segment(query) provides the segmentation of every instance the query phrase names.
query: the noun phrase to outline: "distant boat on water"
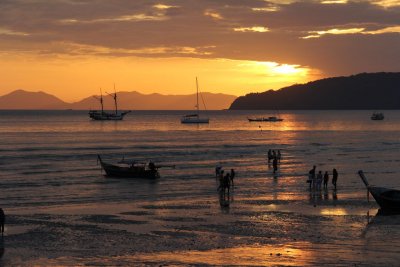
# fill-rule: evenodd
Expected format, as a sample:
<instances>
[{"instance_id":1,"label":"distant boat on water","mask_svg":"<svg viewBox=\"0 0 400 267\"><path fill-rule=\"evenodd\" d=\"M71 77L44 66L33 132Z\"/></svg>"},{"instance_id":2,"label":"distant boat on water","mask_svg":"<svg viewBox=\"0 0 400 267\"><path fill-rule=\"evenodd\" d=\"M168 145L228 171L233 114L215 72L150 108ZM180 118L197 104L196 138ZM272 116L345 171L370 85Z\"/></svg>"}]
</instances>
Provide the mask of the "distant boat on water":
<instances>
[{"instance_id":1,"label":"distant boat on water","mask_svg":"<svg viewBox=\"0 0 400 267\"><path fill-rule=\"evenodd\" d=\"M283 121L283 119L273 116L269 116L271 117L265 117L267 118L262 117L258 118L248 118L249 122L278 122Z\"/></svg>"},{"instance_id":2,"label":"distant boat on water","mask_svg":"<svg viewBox=\"0 0 400 267\"><path fill-rule=\"evenodd\" d=\"M279 122L284 120L278 116L270 116L268 117L261 117L251 118L247 118L249 122ZM279 112L278 113L279 115Z\"/></svg>"},{"instance_id":3,"label":"distant boat on water","mask_svg":"<svg viewBox=\"0 0 400 267\"><path fill-rule=\"evenodd\" d=\"M198 80L196 76L196 106L197 112L192 114L184 115L181 119L181 123L188 124L194 124L205 123L209 123L209 118L205 117L201 118L200 116L199 107L199 97ZM204 105L204 101L203 99L203 103Z\"/></svg>"},{"instance_id":4,"label":"distant boat on water","mask_svg":"<svg viewBox=\"0 0 400 267\"><path fill-rule=\"evenodd\" d=\"M371 120L383 120L384 118L384 114L380 112L374 112L371 117Z\"/></svg>"},{"instance_id":5,"label":"distant boat on water","mask_svg":"<svg viewBox=\"0 0 400 267\"><path fill-rule=\"evenodd\" d=\"M89 117L93 120L122 120L126 114L127 114L132 111L128 111L120 112L118 110L117 99L117 95L115 89L115 84L114 87L114 94L108 94L113 97L115 105L115 113L105 112L104 109L103 102L103 98L101 88L100 91L100 97L93 96L100 101L101 107L101 111L97 110L90 110L88 114L89 114Z\"/></svg>"}]
</instances>

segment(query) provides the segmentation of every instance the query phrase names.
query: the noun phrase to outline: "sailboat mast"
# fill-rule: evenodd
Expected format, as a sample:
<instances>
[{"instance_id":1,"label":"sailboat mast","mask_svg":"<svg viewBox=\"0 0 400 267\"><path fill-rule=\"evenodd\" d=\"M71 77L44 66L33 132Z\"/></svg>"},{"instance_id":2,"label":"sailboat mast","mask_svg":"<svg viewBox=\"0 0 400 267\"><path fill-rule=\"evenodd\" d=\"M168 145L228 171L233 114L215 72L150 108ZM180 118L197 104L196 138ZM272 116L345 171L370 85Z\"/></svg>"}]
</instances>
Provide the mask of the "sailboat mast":
<instances>
[{"instance_id":1,"label":"sailboat mast","mask_svg":"<svg viewBox=\"0 0 400 267\"><path fill-rule=\"evenodd\" d=\"M197 88L196 97L197 100L196 101L197 112L197 115L199 115L199 105L198 90L198 79L196 76L196 90Z\"/></svg>"},{"instance_id":2,"label":"sailboat mast","mask_svg":"<svg viewBox=\"0 0 400 267\"><path fill-rule=\"evenodd\" d=\"M118 113L117 102L117 98L115 86L115 82L114 84L114 94L115 108L115 112L116 116Z\"/></svg>"},{"instance_id":3,"label":"sailboat mast","mask_svg":"<svg viewBox=\"0 0 400 267\"><path fill-rule=\"evenodd\" d=\"M100 101L101 105L102 115L104 113L103 100L101 87L100 89L101 94L100 97Z\"/></svg>"}]
</instances>

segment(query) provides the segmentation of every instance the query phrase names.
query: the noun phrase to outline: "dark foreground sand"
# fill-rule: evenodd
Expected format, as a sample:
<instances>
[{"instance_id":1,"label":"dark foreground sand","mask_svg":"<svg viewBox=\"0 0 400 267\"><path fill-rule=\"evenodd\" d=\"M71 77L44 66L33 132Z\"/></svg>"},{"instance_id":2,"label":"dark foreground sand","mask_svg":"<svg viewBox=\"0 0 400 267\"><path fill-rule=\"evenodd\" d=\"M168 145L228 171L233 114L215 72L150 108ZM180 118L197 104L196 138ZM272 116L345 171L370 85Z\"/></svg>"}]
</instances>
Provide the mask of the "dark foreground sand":
<instances>
[{"instance_id":1,"label":"dark foreground sand","mask_svg":"<svg viewBox=\"0 0 400 267\"><path fill-rule=\"evenodd\" d=\"M1 244L4 249L1 264L5 266L191 266L352 266L399 266L400 258L400 216L387 216L375 215L377 211L375 203L366 204L371 208L365 210L365 203L359 206L355 203L341 203L340 200L318 198L308 205L296 202L291 203L275 201L267 198L241 199L234 199L229 208L220 208L217 195L215 199L203 200L199 202L189 199L184 202L154 200L150 203L111 203L106 205L68 206L49 208L19 210L10 210L7 220L6 234Z\"/></svg>"}]
</instances>

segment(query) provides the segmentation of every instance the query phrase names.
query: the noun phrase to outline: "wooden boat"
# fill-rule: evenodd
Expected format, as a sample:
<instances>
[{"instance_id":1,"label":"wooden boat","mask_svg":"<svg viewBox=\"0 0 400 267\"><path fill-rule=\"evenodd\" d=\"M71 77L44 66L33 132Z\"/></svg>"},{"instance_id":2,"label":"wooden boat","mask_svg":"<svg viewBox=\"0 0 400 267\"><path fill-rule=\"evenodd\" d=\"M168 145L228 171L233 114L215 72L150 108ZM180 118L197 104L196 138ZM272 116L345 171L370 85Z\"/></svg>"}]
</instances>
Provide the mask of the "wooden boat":
<instances>
[{"instance_id":1,"label":"wooden boat","mask_svg":"<svg viewBox=\"0 0 400 267\"><path fill-rule=\"evenodd\" d=\"M158 170L161 166L156 166L153 162L145 163L138 163L133 161L129 162L123 161L119 162L121 165L116 165L104 162L98 154L98 160L102 168L105 172L107 176L115 177L134 178L155 179L160 177Z\"/></svg>"},{"instance_id":2,"label":"wooden boat","mask_svg":"<svg viewBox=\"0 0 400 267\"><path fill-rule=\"evenodd\" d=\"M186 124L192 124L209 123L209 118L207 117L200 117L199 108L199 97L198 80L196 76L196 90L197 88L196 95L196 109L197 109L195 114L190 114L182 116L181 121L181 123ZM204 105L204 100L203 103Z\"/></svg>"},{"instance_id":3,"label":"wooden boat","mask_svg":"<svg viewBox=\"0 0 400 267\"><path fill-rule=\"evenodd\" d=\"M114 87L114 94L108 94L113 97L115 105L115 113L112 113L104 111L103 102L102 92L100 88L100 97L94 97L99 100L101 105L101 111L97 110L90 110L88 114L89 114L89 117L93 120L102 120L100 121L109 120L122 120L126 114L127 116L127 114L132 111L119 112L118 110L117 99L117 95L115 89L115 84Z\"/></svg>"},{"instance_id":4,"label":"wooden boat","mask_svg":"<svg viewBox=\"0 0 400 267\"><path fill-rule=\"evenodd\" d=\"M392 189L381 187L370 186L363 172L361 170L358 172L363 182L366 186L368 190L374 198L375 200L379 205L383 211L400 211L400 190Z\"/></svg>"},{"instance_id":5,"label":"wooden boat","mask_svg":"<svg viewBox=\"0 0 400 267\"><path fill-rule=\"evenodd\" d=\"M269 116L271 117L263 118L265 117L257 118L248 118L248 121L251 122L279 122L284 120L275 116Z\"/></svg>"},{"instance_id":6,"label":"wooden boat","mask_svg":"<svg viewBox=\"0 0 400 267\"><path fill-rule=\"evenodd\" d=\"M382 120L384 119L384 115L383 113L375 112L374 112L371 117L371 120Z\"/></svg>"}]
</instances>

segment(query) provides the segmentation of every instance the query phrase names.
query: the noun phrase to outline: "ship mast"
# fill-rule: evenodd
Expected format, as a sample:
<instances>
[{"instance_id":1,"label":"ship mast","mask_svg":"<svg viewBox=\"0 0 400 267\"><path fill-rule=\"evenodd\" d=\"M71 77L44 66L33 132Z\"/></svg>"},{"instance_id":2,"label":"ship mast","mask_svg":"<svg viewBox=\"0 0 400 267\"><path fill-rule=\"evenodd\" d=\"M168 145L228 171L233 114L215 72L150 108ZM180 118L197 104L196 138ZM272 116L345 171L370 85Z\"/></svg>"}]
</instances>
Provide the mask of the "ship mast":
<instances>
[{"instance_id":1,"label":"ship mast","mask_svg":"<svg viewBox=\"0 0 400 267\"><path fill-rule=\"evenodd\" d=\"M100 97L92 96L95 98L99 100L100 101L102 114L104 113L103 99L102 94L102 90L100 87L100 94L101 92Z\"/></svg>"},{"instance_id":2,"label":"ship mast","mask_svg":"<svg viewBox=\"0 0 400 267\"><path fill-rule=\"evenodd\" d=\"M199 117L199 105L198 90L198 79L196 76L196 87L197 91L196 96L196 100L197 114Z\"/></svg>"},{"instance_id":3,"label":"ship mast","mask_svg":"<svg viewBox=\"0 0 400 267\"><path fill-rule=\"evenodd\" d=\"M115 82L114 85L114 94L110 94L106 92L107 94L113 97L115 104L115 114L118 115L117 99L117 96L115 86Z\"/></svg>"}]
</instances>

